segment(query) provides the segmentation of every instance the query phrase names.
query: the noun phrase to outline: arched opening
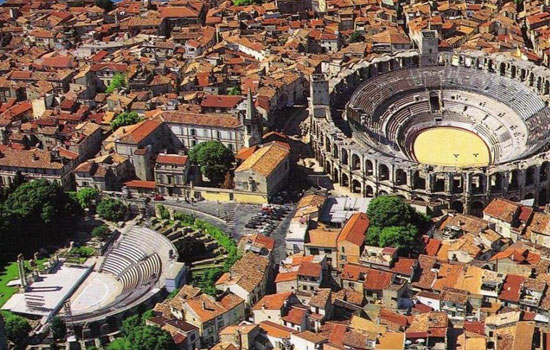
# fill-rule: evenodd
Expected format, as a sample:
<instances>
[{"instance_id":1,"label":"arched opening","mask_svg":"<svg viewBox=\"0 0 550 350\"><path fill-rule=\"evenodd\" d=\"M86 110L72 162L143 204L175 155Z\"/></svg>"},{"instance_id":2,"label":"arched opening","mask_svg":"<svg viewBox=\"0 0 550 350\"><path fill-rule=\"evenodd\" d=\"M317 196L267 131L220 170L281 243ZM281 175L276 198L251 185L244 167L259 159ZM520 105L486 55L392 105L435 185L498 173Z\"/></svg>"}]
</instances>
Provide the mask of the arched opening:
<instances>
[{"instance_id":1,"label":"arched opening","mask_svg":"<svg viewBox=\"0 0 550 350\"><path fill-rule=\"evenodd\" d=\"M463 203L460 201L454 201L451 205L451 209L457 212L458 213L463 213L464 207Z\"/></svg>"},{"instance_id":2,"label":"arched opening","mask_svg":"<svg viewBox=\"0 0 550 350\"><path fill-rule=\"evenodd\" d=\"M519 180L520 174L519 170L513 170L510 174L508 190L518 190L519 188L520 182Z\"/></svg>"},{"instance_id":3,"label":"arched opening","mask_svg":"<svg viewBox=\"0 0 550 350\"><path fill-rule=\"evenodd\" d=\"M463 183L463 177L459 175L455 175L457 176L453 176L452 181L452 192L455 193L462 193L464 189Z\"/></svg>"},{"instance_id":4,"label":"arched opening","mask_svg":"<svg viewBox=\"0 0 550 350\"><path fill-rule=\"evenodd\" d=\"M545 80L544 84L544 88L543 93L544 94L546 95L550 93L550 82L549 80Z\"/></svg>"},{"instance_id":5,"label":"arched opening","mask_svg":"<svg viewBox=\"0 0 550 350\"><path fill-rule=\"evenodd\" d=\"M331 151L331 146L330 141L328 137L326 137L325 140L325 149L329 154Z\"/></svg>"},{"instance_id":6,"label":"arched opening","mask_svg":"<svg viewBox=\"0 0 550 350\"><path fill-rule=\"evenodd\" d=\"M338 147L335 146L333 150L333 156L335 159L339 159L340 158L339 156L339 152Z\"/></svg>"},{"instance_id":7,"label":"arched opening","mask_svg":"<svg viewBox=\"0 0 550 350\"><path fill-rule=\"evenodd\" d=\"M534 84L534 74L532 73L529 74L528 82L529 86L533 86Z\"/></svg>"},{"instance_id":8,"label":"arched opening","mask_svg":"<svg viewBox=\"0 0 550 350\"><path fill-rule=\"evenodd\" d=\"M471 190L473 194L480 194L484 192L485 184L485 176L482 174L474 174L471 179Z\"/></svg>"},{"instance_id":9,"label":"arched opening","mask_svg":"<svg viewBox=\"0 0 550 350\"><path fill-rule=\"evenodd\" d=\"M525 69L521 69L520 72L520 78L523 82L526 78L526 74L527 74Z\"/></svg>"},{"instance_id":10,"label":"arched opening","mask_svg":"<svg viewBox=\"0 0 550 350\"><path fill-rule=\"evenodd\" d=\"M110 332L114 332L118 330L118 321L116 317L112 316L111 316L106 319L106 323L110 326L109 327Z\"/></svg>"},{"instance_id":11,"label":"arched opening","mask_svg":"<svg viewBox=\"0 0 550 350\"><path fill-rule=\"evenodd\" d=\"M368 185L366 185L365 188L365 196L369 198L372 198L374 195L374 191L372 186Z\"/></svg>"},{"instance_id":12,"label":"arched opening","mask_svg":"<svg viewBox=\"0 0 550 350\"><path fill-rule=\"evenodd\" d=\"M365 172L367 176L372 176L373 174L373 169L374 169L372 161L368 160L366 160L365 163Z\"/></svg>"},{"instance_id":13,"label":"arched opening","mask_svg":"<svg viewBox=\"0 0 550 350\"><path fill-rule=\"evenodd\" d=\"M526 177L525 182L527 186L532 185L534 184L535 180L535 175L536 167L534 166L532 166L528 168L526 172Z\"/></svg>"},{"instance_id":14,"label":"arched opening","mask_svg":"<svg viewBox=\"0 0 550 350\"><path fill-rule=\"evenodd\" d=\"M413 175L413 188L416 189L425 190L426 188L426 182L425 178L420 176L420 172L419 171L415 171Z\"/></svg>"},{"instance_id":15,"label":"arched opening","mask_svg":"<svg viewBox=\"0 0 550 350\"><path fill-rule=\"evenodd\" d=\"M380 181L385 181L389 180L389 178L390 174L389 169L386 165L382 164L380 164L379 167L379 177Z\"/></svg>"},{"instance_id":16,"label":"arched opening","mask_svg":"<svg viewBox=\"0 0 550 350\"><path fill-rule=\"evenodd\" d=\"M404 170L400 169L397 169L396 174L396 184L399 185L406 185L407 181L407 176Z\"/></svg>"},{"instance_id":17,"label":"arched opening","mask_svg":"<svg viewBox=\"0 0 550 350\"><path fill-rule=\"evenodd\" d=\"M357 180L354 179L352 182L352 193L361 193L361 187L362 189L361 183Z\"/></svg>"},{"instance_id":18,"label":"arched opening","mask_svg":"<svg viewBox=\"0 0 550 350\"><path fill-rule=\"evenodd\" d=\"M383 191L379 191L378 195L381 196L387 196L388 194L387 192L382 190Z\"/></svg>"},{"instance_id":19,"label":"arched opening","mask_svg":"<svg viewBox=\"0 0 550 350\"><path fill-rule=\"evenodd\" d=\"M542 88L542 77L539 76L537 79L537 91L540 91Z\"/></svg>"},{"instance_id":20,"label":"arched opening","mask_svg":"<svg viewBox=\"0 0 550 350\"><path fill-rule=\"evenodd\" d=\"M347 174L343 172L342 173L341 177L342 179L342 186L344 187L348 187L349 185L349 178Z\"/></svg>"},{"instance_id":21,"label":"arched opening","mask_svg":"<svg viewBox=\"0 0 550 350\"><path fill-rule=\"evenodd\" d=\"M543 162L540 168L540 174L539 181L542 182L548 181L550 178L549 179L550 171L550 162L546 161L544 162Z\"/></svg>"},{"instance_id":22,"label":"arched opening","mask_svg":"<svg viewBox=\"0 0 550 350\"><path fill-rule=\"evenodd\" d=\"M514 79L516 78L516 66L512 65L511 68L511 78Z\"/></svg>"},{"instance_id":23,"label":"arched opening","mask_svg":"<svg viewBox=\"0 0 550 350\"><path fill-rule=\"evenodd\" d=\"M441 192L445 191L445 177L443 176L436 176L433 184L434 186L433 191L436 192Z\"/></svg>"},{"instance_id":24,"label":"arched opening","mask_svg":"<svg viewBox=\"0 0 550 350\"><path fill-rule=\"evenodd\" d=\"M470 209L470 214L475 216L477 217L481 217L483 216L483 212L484 206L483 202L479 201L476 201L472 203Z\"/></svg>"},{"instance_id":25,"label":"arched opening","mask_svg":"<svg viewBox=\"0 0 550 350\"><path fill-rule=\"evenodd\" d=\"M503 63L501 63L500 66L500 75L504 76L506 71L506 65Z\"/></svg>"},{"instance_id":26,"label":"arched opening","mask_svg":"<svg viewBox=\"0 0 550 350\"><path fill-rule=\"evenodd\" d=\"M360 170L361 162L360 157L356 154L352 154L352 170Z\"/></svg>"},{"instance_id":27,"label":"arched opening","mask_svg":"<svg viewBox=\"0 0 550 350\"><path fill-rule=\"evenodd\" d=\"M342 149L342 164L346 165L350 165L348 163L348 153L346 149Z\"/></svg>"},{"instance_id":28,"label":"arched opening","mask_svg":"<svg viewBox=\"0 0 550 350\"><path fill-rule=\"evenodd\" d=\"M330 162L328 161L326 161L325 170L325 171L327 174L331 174L332 172L332 167Z\"/></svg>"},{"instance_id":29,"label":"arched opening","mask_svg":"<svg viewBox=\"0 0 550 350\"><path fill-rule=\"evenodd\" d=\"M502 173L496 173L491 175L490 176L490 185L491 191L499 191L503 189Z\"/></svg>"},{"instance_id":30,"label":"arched opening","mask_svg":"<svg viewBox=\"0 0 550 350\"><path fill-rule=\"evenodd\" d=\"M335 168L333 171L333 177L332 179L334 183L339 183L339 177L338 170Z\"/></svg>"},{"instance_id":31,"label":"arched opening","mask_svg":"<svg viewBox=\"0 0 550 350\"><path fill-rule=\"evenodd\" d=\"M541 206L548 204L548 193L546 188L544 188L539 191L538 201L538 205Z\"/></svg>"}]
</instances>

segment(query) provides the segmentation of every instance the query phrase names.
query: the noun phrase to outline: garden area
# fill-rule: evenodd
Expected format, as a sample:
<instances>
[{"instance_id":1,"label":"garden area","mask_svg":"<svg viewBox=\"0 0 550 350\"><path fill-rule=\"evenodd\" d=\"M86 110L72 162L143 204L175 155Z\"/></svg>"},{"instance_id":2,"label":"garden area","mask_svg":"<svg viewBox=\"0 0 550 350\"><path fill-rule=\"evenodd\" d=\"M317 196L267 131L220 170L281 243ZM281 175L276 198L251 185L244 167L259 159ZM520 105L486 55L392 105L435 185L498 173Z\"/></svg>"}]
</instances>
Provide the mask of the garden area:
<instances>
[{"instance_id":1,"label":"garden area","mask_svg":"<svg viewBox=\"0 0 550 350\"><path fill-rule=\"evenodd\" d=\"M10 297L18 291L18 287L12 287L8 286L8 283L13 280L19 278L17 262L10 262L4 264L0 266L0 307L4 305ZM50 258L47 257L36 260L36 264L41 271L44 267L44 263ZM31 269L30 260L26 260L25 263L28 272Z\"/></svg>"},{"instance_id":2,"label":"garden area","mask_svg":"<svg viewBox=\"0 0 550 350\"><path fill-rule=\"evenodd\" d=\"M153 220L154 228L171 240L178 250L180 261L191 263L191 284L202 289L207 294L216 294L214 283L220 277L222 273L227 272L240 257L238 253L236 243L217 227L207 222L196 218L192 215L179 212L174 212L172 216L163 205L157 206L158 219Z\"/></svg>"}]
</instances>

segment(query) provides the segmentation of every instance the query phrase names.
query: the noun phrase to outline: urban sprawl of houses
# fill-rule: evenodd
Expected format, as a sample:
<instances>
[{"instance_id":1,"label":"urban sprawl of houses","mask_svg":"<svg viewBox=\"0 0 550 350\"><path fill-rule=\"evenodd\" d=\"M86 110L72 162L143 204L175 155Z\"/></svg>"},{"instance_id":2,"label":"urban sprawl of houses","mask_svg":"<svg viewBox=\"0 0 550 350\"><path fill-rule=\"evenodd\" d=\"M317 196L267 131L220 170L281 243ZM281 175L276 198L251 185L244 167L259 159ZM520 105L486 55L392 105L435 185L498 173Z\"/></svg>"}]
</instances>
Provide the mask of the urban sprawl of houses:
<instances>
[{"instance_id":1,"label":"urban sprawl of houses","mask_svg":"<svg viewBox=\"0 0 550 350\"><path fill-rule=\"evenodd\" d=\"M253 3L209 0L121 1L105 8L90 0L5 0L0 11L0 186L8 187L21 175L27 180L42 178L59 183L65 190L78 190L89 187L124 198L148 198L198 201L193 210L201 211L201 201L258 205L284 201L297 181L296 167L314 167L315 160L307 154L308 120L295 121L307 109L311 75L321 73L330 78L359 61L415 48L423 30L437 31L440 51L471 49L502 53L543 65L550 65L550 14L548 1L498 1L286 0ZM380 350L422 349L499 350L550 349L550 210L496 197L475 217L430 204L408 201L416 209L430 216L430 228L421 233L419 248L404 254L397 248L372 246L365 242L371 221L366 210L371 199L360 198L337 185L333 192L320 190L299 191L282 238L250 232L237 238L242 257L215 282L216 297L186 283L174 296L156 304L146 324L168 330L179 349L248 350L280 349L309 350L375 349ZM219 141L236 156L229 186L211 187L188 158L190 148L207 141ZM111 127L118 116L135 112L138 118L134 124Z\"/></svg>"}]
</instances>

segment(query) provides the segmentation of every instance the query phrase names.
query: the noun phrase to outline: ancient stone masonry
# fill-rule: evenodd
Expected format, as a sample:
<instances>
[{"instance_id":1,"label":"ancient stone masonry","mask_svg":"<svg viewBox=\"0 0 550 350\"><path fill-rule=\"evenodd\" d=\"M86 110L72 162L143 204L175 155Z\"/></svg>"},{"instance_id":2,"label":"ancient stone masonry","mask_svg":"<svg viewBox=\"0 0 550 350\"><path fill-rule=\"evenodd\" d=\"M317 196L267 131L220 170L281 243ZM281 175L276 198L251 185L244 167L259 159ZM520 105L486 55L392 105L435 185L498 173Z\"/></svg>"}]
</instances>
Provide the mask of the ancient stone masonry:
<instances>
[{"instance_id":1,"label":"ancient stone masonry","mask_svg":"<svg viewBox=\"0 0 550 350\"><path fill-rule=\"evenodd\" d=\"M550 70L526 61L517 60L503 54L489 54L478 51L438 52L436 65L429 64L433 59L422 59L422 54L411 50L363 61L343 70L335 77L328 79L321 75L311 76L310 113L312 121L311 140L316 158L335 182L367 197L392 193L408 199L448 203L450 207L463 212L472 212L483 208L493 197L504 197L514 200L533 199L538 206L550 202L550 165L548 141L550 126L550 111L547 106L550 96ZM478 135L488 147L491 161L481 166L459 166L419 163L413 151L414 140L422 131L434 127L450 127L463 129ZM348 125L352 135L342 132L340 118ZM432 52L424 47L422 52Z\"/></svg>"}]
</instances>

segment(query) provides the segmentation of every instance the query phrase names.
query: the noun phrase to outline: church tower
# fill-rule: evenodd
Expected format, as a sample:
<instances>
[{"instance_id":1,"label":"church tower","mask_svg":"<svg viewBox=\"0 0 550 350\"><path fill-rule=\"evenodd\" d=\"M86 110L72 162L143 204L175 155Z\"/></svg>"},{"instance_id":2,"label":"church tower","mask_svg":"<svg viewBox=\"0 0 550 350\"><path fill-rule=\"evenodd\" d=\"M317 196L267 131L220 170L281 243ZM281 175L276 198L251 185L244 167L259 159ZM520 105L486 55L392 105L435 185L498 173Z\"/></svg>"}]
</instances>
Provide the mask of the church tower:
<instances>
[{"instance_id":1,"label":"church tower","mask_svg":"<svg viewBox=\"0 0 550 350\"><path fill-rule=\"evenodd\" d=\"M262 139L262 118L258 116L254 103L250 89L249 88L247 95L246 106L246 110L243 122L244 128L244 147L250 147L260 143Z\"/></svg>"}]
</instances>

